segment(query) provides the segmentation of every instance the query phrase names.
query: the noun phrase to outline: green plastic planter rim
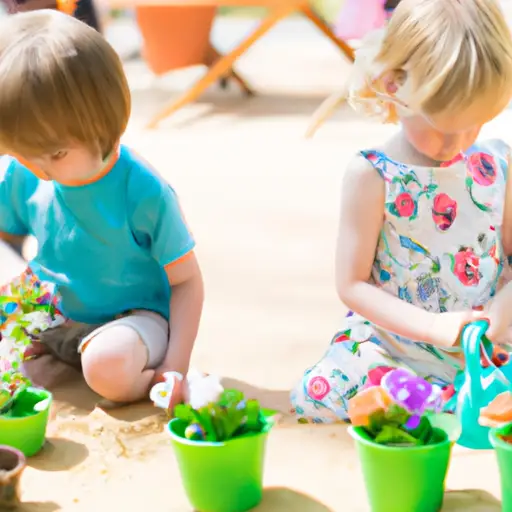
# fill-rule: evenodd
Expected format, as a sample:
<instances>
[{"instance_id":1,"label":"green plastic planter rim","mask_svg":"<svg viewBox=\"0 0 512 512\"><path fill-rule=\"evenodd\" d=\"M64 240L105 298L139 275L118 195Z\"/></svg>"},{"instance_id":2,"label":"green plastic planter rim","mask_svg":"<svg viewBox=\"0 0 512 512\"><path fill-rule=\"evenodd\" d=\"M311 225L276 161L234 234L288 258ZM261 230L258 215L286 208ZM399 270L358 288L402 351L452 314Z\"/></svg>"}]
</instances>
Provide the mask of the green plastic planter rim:
<instances>
[{"instance_id":1,"label":"green plastic planter rim","mask_svg":"<svg viewBox=\"0 0 512 512\"><path fill-rule=\"evenodd\" d=\"M256 436L267 435L274 422L271 417L265 415L266 422L267 424L264 430L247 434L242 437L236 437L226 441L216 442L197 440L192 440L179 436L173 432L171 426L174 422L178 423L184 421L178 418L175 418L168 422L165 427L168 434L171 438L174 441L181 444L193 446L210 447L222 447L229 443L231 444L241 440Z\"/></svg>"},{"instance_id":2,"label":"green plastic planter rim","mask_svg":"<svg viewBox=\"0 0 512 512\"><path fill-rule=\"evenodd\" d=\"M442 433L445 438L443 441L437 443L417 446L389 446L380 444L365 438L359 434L359 430L364 428L362 427L357 427L349 426L349 432L353 438L359 443L374 447L377 447L382 450L393 452L405 450L413 452L431 451L433 448L446 445L451 445L452 443L445 431L438 429L434 429Z\"/></svg>"},{"instance_id":3,"label":"green plastic planter rim","mask_svg":"<svg viewBox=\"0 0 512 512\"><path fill-rule=\"evenodd\" d=\"M179 422L184 421L176 418L169 421L166 425L166 430L171 439L176 442L182 444L196 446L201 446L220 447L224 446L227 442L212 442L197 440L192 440L184 438L175 434L170 426L174 422Z\"/></svg>"}]
</instances>

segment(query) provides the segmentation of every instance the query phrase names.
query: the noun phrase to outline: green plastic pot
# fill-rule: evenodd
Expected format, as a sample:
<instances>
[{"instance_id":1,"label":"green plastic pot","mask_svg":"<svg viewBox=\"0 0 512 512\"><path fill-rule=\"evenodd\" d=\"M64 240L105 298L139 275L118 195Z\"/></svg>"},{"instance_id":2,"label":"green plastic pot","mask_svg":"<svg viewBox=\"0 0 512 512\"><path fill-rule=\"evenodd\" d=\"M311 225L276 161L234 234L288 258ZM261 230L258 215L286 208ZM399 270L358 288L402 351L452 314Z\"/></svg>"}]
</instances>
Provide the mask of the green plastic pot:
<instances>
[{"instance_id":1,"label":"green plastic pot","mask_svg":"<svg viewBox=\"0 0 512 512\"><path fill-rule=\"evenodd\" d=\"M433 429L440 442L434 444L416 447L395 447L376 444L362 427L350 427L349 431L355 442L361 465L371 512L437 512L441 509L443 501L446 476L448 469L453 442L449 439L446 433L438 429Z\"/></svg>"},{"instance_id":2,"label":"green plastic pot","mask_svg":"<svg viewBox=\"0 0 512 512\"><path fill-rule=\"evenodd\" d=\"M512 444L509 443L503 440L500 436L507 435L512 435L512 425L508 425L500 428L491 429L489 436L490 442L496 453L500 474L502 498L502 512L512 512Z\"/></svg>"},{"instance_id":3,"label":"green plastic pot","mask_svg":"<svg viewBox=\"0 0 512 512\"><path fill-rule=\"evenodd\" d=\"M18 449L27 457L33 456L40 451L44 444L52 399L51 393L43 389L29 387L19 393L13 406L6 414L0 415L0 445L5 445Z\"/></svg>"},{"instance_id":4,"label":"green plastic pot","mask_svg":"<svg viewBox=\"0 0 512 512\"><path fill-rule=\"evenodd\" d=\"M261 433L250 434L222 442L214 443L184 439L184 433L187 423L179 419L169 421L167 429L172 441L181 474L183 485L192 507L198 512L244 512L253 508L261 502L263 494L263 470L266 444L268 433L272 426L272 421L267 419L265 427Z\"/></svg>"}]
</instances>

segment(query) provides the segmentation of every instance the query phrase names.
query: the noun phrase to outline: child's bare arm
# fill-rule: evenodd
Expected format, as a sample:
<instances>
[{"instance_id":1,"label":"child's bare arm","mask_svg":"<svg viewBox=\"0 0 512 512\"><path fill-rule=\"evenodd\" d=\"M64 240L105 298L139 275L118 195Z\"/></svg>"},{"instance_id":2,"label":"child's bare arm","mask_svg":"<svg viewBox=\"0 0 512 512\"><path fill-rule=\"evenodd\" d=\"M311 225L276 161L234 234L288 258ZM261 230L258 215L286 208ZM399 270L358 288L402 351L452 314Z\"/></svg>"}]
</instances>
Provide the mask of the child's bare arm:
<instances>
[{"instance_id":1,"label":"child's bare arm","mask_svg":"<svg viewBox=\"0 0 512 512\"><path fill-rule=\"evenodd\" d=\"M170 334L169 345L166 356L161 369L157 369L157 373L173 370L185 375L188 371L191 355L197 335L203 306L204 295L202 274L194 252L192 251L178 261L165 268L172 290L172 294L170 306Z\"/></svg>"},{"instance_id":2,"label":"child's bare arm","mask_svg":"<svg viewBox=\"0 0 512 512\"><path fill-rule=\"evenodd\" d=\"M341 206L336 258L336 283L339 297L346 306L381 327L402 336L440 346L452 346L457 340L462 326L473 318L473 312L435 314L410 304L369 283L376 250L384 219L385 186L383 180L368 162L361 158L356 158L349 166L344 176L341 195Z\"/></svg>"},{"instance_id":3,"label":"child's bare arm","mask_svg":"<svg viewBox=\"0 0 512 512\"><path fill-rule=\"evenodd\" d=\"M487 307L485 312L490 321L488 335L490 339L497 342L501 341L510 342L509 337L503 337L512 323L512 281L504 286L497 294ZM507 185L503 215L502 230L502 242L505 257L512 257L512 164L509 162Z\"/></svg>"}]
</instances>

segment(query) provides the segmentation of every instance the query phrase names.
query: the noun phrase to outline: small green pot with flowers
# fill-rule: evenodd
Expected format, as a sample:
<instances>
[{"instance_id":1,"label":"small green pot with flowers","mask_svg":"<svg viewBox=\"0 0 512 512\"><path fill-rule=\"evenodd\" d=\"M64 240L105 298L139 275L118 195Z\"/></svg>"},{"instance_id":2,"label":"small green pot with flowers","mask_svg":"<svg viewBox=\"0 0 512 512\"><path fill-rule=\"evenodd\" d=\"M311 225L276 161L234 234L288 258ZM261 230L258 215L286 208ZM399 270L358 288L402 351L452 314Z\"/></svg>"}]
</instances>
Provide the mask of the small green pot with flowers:
<instances>
[{"instance_id":1,"label":"small green pot with flowers","mask_svg":"<svg viewBox=\"0 0 512 512\"><path fill-rule=\"evenodd\" d=\"M352 425L349 432L355 441L364 477L371 512L438 512L442 507L446 474L448 470L452 446L460 434L460 427L454 415L442 414L442 392L440 388L404 369L391 369L383 376L379 385L371 386L363 390L350 400L348 412Z\"/></svg>"},{"instance_id":2,"label":"small green pot with flowers","mask_svg":"<svg viewBox=\"0 0 512 512\"><path fill-rule=\"evenodd\" d=\"M177 459L186 493L193 508L199 512L244 512L258 505L263 497L263 475L266 443L269 432L273 425L272 417L274 412L262 409L258 401L247 399L240 390L225 390L210 376L204 376L200 381L203 388L208 385L208 378L217 391L213 397L210 392L205 395L189 381L190 395L190 403L176 406L174 410L174 418L169 423L167 427ZM169 386L171 381L175 376L170 375L165 383L161 384L162 389ZM164 395L164 391L158 389L153 392L153 396Z\"/></svg>"}]
</instances>

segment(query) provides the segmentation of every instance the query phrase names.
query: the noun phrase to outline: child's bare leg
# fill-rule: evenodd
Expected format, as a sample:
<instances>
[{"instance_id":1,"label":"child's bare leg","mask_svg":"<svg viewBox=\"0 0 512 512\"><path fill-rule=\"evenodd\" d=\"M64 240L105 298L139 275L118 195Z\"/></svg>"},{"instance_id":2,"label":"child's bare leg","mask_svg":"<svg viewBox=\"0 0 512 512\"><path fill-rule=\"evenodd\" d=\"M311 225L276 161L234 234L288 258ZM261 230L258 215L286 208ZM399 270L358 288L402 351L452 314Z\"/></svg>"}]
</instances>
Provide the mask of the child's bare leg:
<instances>
[{"instance_id":1,"label":"child's bare leg","mask_svg":"<svg viewBox=\"0 0 512 512\"><path fill-rule=\"evenodd\" d=\"M103 330L87 342L82 349L82 366L85 379L91 389L106 399L115 402L132 402L140 400L147 396L150 384L154 375L154 369L145 369L148 362L148 350L137 331L128 325L114 325Z\"/></svg>"}]
</instances>

